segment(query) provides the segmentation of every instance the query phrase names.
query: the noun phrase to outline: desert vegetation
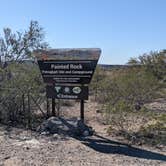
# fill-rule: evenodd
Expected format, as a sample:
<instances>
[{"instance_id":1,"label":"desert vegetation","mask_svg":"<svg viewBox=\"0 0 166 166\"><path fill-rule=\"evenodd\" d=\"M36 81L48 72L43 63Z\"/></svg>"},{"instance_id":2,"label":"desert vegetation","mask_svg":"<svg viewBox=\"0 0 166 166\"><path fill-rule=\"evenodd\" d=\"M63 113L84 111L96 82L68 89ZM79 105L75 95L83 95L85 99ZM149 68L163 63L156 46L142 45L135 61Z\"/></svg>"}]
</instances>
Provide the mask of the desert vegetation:
<instances>
[{"instance_id":1,"label":"desert vegetation","mask_svg":"<svg viewBox=\"0 0 166 166\"><path fill-rule=\"evenodd\" d=\"M33 114L33 111L36 112L37 108L45 115L39 105L45 101L45 96L42 94L45 90L41 76L38 68L37 63L32 55L32 51L40 48L42 49L47 47L48 45L44 40L44 34L43 30L36 21L31 21L28 29L22 32L14 32L9 28L3 28L4 35L0 37L0 117L1 123L17 125L15 124L21 124L27 127L31 127L33 119L36 119L35 114Z\"/></svg>"},{"instance_id":2,"label":"desert vegetation","mask_svg":"<svg viewBox=\"0 0 166 166\"><path fill-rule=\"evenodd\" d=\"M165 64L166 57L165 50L160 52L152 52L144 55L137 58L131 58L127 64L131 64L126 68L120 69L104 70L100 68L97 69L91 85L91 87L95 96L95 100L101 104L103 108L102 112L103 114L105 123L110 125L107 131L110 134L121 136L131 141L131 143L136 143L140 144L144 143L151 144L165 144L166 132L166 116L165 109L157 111L151 109L148 105L158 99L162 99L166 103L166 95L165 91L166 85L165 79L166 73L166 62Z\"/></svg>"},{"instance_id":3,"label":"desert vegetation","mask_svg":"<svg viewBox=\"0 0 166 166\"><path fill-rule=\"evenodd\" d=\"M138 57L139 58L131 58L128 63L128 67L118 69L103 69L98 66L90 86L90 94L98 104L102 106L101 113L104 123L109 125L107 132L112 135L121 136L128 140L132 143L165 144L166 134L166 107L162 110L151 110L149 104L159 99L166 103L166 50L156 52L151 52ZM49 47L48 44L44 40L44 34L43 30L36 21L32 21L29 27L26 31L13 33L10 28L4 28L4 36L0 36L0 122L10 125L21 125L32 129L36 128L37 123L41 123L47 117L51 116L49 100L45 96L45 87L42 80L40 72L37 65L36 60L32 53L34 50L39 48L44 49ZM57 104L58 110L61 105L67 105L72 106L74 102L62 101L57 100Z\"/></svg>"}]
</instances>

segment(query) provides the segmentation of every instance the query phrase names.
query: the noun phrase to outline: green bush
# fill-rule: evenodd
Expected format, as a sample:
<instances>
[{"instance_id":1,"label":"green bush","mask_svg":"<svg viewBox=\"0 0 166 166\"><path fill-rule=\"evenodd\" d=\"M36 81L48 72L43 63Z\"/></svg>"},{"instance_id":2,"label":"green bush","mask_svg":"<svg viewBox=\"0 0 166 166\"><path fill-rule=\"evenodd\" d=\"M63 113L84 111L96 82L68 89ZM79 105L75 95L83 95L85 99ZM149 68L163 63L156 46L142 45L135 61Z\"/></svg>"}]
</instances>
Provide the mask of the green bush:
<instances>
[{"instance_id":1,"label":"green bush","mask_svg":"<svg viewBox=\"0 0 166 166\"><path fill-rule=\"evenodd\" d=\"M137 135L142 139L140 140L144 143L155 145L158 144L166 145L166 141L165 143L166 137L166 114L162 114L158 116L157 116L151 121L146 124L147 125L142 126L138 132L137 131Z\"/></svg>"},{"instance_id":2,"label":"green bush","mask_svg":"<svg viewBox=\"0 0 166 166\"><path fill-rule=\"evenodd\" d=\"M104 84L102 92L105 92L104 96L106 100L104 101L105 109L105 120L110 126L108 129L108 133L112 133L120 135L129 140L133 142L135 141L142 142L140 138L146 138L145 136L145 131L149 135L154 131L156 132L155 137L158 133L158 138L162 140L164 139L165 135L161 136L160 132L162 128L163 122L161 125L160 121L153 126L148 126L147 128L148 121L155 119L154 113L148 111L144 104L150 102L159 97L158 91L161 89L161 83L152 73L147 71L144 67L132 67L127 69L118 71L116 75L110 79ZM144 132L144 137L141 133L141 131ZM145 129L146 127L146 130L140 130ZM144 140L146 139L141 139Z\"/></svg>"},{"instance_id":3,"label":"green bush","mask_svg":"<svg viewBox=\"0 0 166 166\"><path fill-rule=\"evenodd\" d=\"M133 110L138 108L135 107L138 105L141 107L144 103L151 101L156 96L156 92L159 88L160 86L158 80L150 73L145 71L144 68L137 69L133 68L134 69L128 69L122 73L119 73L117 77L113 78L112 79L108 85L108 88L106 85L104 86L105 90L107 93L106 105L110 105L114 108L115 107L116 108L118 103L125 103L126 106Z\"/></svg>"},{"instance_id":4,"label":"green bush","mask_svg":"<svg viewBox=\"0 0 166 166\"><path fill-rule=\"evenodd\" d=\"M35 58L32 53L35 49L44 49L48 47L48 44L44 40L45 34L42 28L37 21L31 21L28 28L25 30L13 32L10 28L4 28L2 32L2 36L0 33L0 117L1 121L6 122L10 121L14 122L14 121L22 123L22 117L23 115L25 120L28 116L28 120L30 123L30 118L32 118L30 114L31 111L30 106L31 105L30 101L35 100L35 103L43 103L42 98L44 97L40 97L44 94L44 86L42 82L41 75L37 66L34 62Z\"/></svg>"},{"instance_id":5,"label":"green bush","mask_svg":"<svg viewBox=\"0 0 166 166\"><path fill-rule=\"evenodd\" d=\"M13 62L9 64L8 65L3 72L4 77L5 76L1 82L0 93L0 116L1 122L5 123L12 122L23 123L23 119L25 120L25 124L29 115L28 110L28 103L29 101L28 96L29 94L31 98L32 96L34 100L38 102L38 104L43 103L44 97L43 98L43 93L45 90L45 88L37 65L33 63L27 63L29 64L23 63ZM33 106L32 102L32 97L31 99L30 107L32 108ZM6 76L10 75L10 77Z\"/></svg>"},{"instance_id":6,"label":"green bush","mask_svg":"<svg viewBox=\"0 0 166 166\"><path fill-rule=\"evenodd\" d=\"M145 54L140 56L137 58L131 58L128 63L131 64L141 65L145 67L147 71L151 72L157 79L161 80L166 81L166 50L162 50L164 51L156 52L150 52L149 54Z\"/></svg>"}]
</instances>

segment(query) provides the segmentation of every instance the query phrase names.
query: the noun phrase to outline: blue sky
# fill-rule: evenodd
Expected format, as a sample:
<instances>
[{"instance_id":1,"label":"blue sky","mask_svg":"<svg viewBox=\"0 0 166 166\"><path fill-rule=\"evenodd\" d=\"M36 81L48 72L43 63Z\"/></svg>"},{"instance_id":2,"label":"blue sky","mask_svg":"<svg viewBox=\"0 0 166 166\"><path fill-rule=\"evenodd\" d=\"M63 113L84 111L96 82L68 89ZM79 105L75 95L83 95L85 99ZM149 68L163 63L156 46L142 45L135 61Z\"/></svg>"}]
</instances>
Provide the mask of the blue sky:
<instances>
[{"instance_id":1,"label":"blue sky","mask_svg":"<svg viewBox=\"0 0 166 166\"><path fill-rule=\"evenodd\" d=\"M144 53L157 50L161 50L166 48L166 0L0 0L0 32L1 34L4 27L10 27L14 30L23 30L28 27L30 20L37 20L41 26L45 29L46 35L46 39L52 48L75 48L98 47L102 49L102 55L99 62L106 64L124 64L128 61L130 57L136 57Z\"/></svg>"}]
</instances>

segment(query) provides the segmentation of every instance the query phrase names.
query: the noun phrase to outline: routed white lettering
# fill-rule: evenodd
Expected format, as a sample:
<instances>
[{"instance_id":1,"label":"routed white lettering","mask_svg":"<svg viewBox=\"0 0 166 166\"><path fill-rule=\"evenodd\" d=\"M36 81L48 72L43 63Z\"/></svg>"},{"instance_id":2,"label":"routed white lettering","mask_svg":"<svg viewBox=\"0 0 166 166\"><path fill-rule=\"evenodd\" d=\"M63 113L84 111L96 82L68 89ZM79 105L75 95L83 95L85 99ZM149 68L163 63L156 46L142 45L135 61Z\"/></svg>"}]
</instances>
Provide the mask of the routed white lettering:
<instances>
[{"instance_id":1,"label":"routed white lettering","mask_svg":"<svg viewBox=\"0 0 166 166\"><path fill-rule=\"evenodd\" d=\"M51 69L69 69L69 64L65 65L61 64L63 65L59 65L51 64Z\"/></svg>"},{"instance_id":2,"label":"routed white lettering","mask_svg":"<svg viewBox=\"0 0 166 166\"><path fill-rule=\"evenodd\" d=\"M76 65L74 64L70 64L70 69L82 69L83 68L81 64Z\"/></svg>"}]
</instances>

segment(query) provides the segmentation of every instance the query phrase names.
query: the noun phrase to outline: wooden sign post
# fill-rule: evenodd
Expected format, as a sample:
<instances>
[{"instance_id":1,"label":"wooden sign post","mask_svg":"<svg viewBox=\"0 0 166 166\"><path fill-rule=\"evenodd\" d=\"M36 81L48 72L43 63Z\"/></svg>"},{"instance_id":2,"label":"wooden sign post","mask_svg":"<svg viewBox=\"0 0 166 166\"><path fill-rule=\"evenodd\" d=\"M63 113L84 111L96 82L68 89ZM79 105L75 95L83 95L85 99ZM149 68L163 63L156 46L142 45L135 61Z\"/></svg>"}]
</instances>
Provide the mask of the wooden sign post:
<instances>
[{"instance_id":1,"label":"wooden sign post","mask_svg":"<svg viewBox=\"0 0 166 166\"><path fill-rule=\"evenodd\" d=\"M84 100L88 100L88 86L91 80L93 75L99 58L101 53L101 50L97 48L90 48L88 49L85 48L81 49L56 49L42 50L38 50L34 51L34 55L37 57L38 63L43 79L46 84L46 92L47 98L52 98L52 112L54 116L55 114L55 99L75 99L73 100L79 99L80 101L80 118L83 122L84 120Z\"/></svg>"}]
</instances>

